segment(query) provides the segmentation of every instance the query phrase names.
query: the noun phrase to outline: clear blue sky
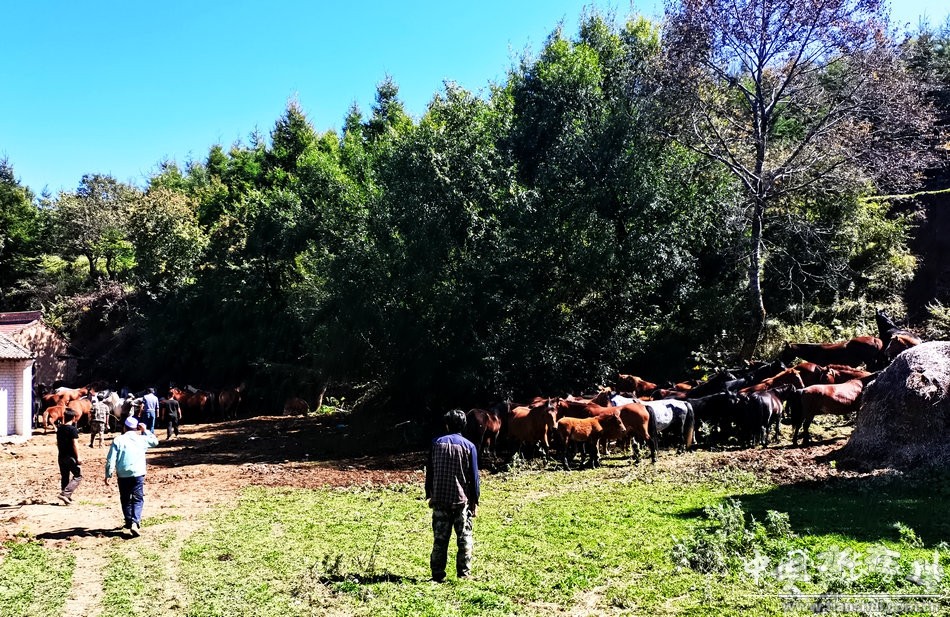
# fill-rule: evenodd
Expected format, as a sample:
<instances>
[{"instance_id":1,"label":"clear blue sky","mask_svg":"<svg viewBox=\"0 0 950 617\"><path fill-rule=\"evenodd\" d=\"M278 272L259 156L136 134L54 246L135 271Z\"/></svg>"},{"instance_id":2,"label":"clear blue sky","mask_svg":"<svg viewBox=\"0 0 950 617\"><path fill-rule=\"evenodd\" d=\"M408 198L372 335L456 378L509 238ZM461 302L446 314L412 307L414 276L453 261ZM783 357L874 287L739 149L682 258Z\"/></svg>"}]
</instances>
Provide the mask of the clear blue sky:
<instances>
[{"instance_id":1,"label":"clear blue sky","mask_svg":"<svg viewBox=\"0 0 950 617\"><path fill-rule=\"evenodd\" d=\"M103 173L140 185L161 160L203 159L212 145L244 141L255 128L267 135L291 98L295 97L317 130L339 129L350 105L356 102L366 114L373 102L377 84L388 74L396 81L408 112L418 119L446 79L474 92L483 92L490 83L503 81L508 68L527 50L537 52L547 36L562 20L567 34L575 35L579 16L590 6L627 16L634 9L649 16L658 14L661 0L610 1L572 0L480 0L476 2L414 0L350 3L315 0L228 1L168 0L163 2L46 0L4 2L4 33L0 41L0 56L5 60L0 101L0 158L7 158L19 180L36 192L74 190L84 173ZM922 13L940 24L948 13L947 4L933 0L894 0L896 19L915 24Z\"/></svg>"}]
</instances>

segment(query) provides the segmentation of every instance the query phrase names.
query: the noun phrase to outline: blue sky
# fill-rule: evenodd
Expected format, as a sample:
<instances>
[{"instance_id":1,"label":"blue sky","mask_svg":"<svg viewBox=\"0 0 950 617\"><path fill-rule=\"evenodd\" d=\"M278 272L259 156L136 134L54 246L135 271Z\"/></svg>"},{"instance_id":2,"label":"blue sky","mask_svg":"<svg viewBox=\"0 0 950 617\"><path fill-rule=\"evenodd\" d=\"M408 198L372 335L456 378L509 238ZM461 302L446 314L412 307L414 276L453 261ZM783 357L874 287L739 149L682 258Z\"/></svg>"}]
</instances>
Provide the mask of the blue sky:
<instances>
[{"instance_id":1,"label":"blue sky","mask_svg":"<svg viewBox=\"0 0 950 617\"><path fill-rule=\"evenodd\" d=\"M30 0L4 3L4 35L0 41L0 53L5 61L0 111L0 158L7 158L19 180L38 193L75 189L84 173L103 173L140 185L161 160L203 159L211 145L244 141L255 128L267 135L291 98L296 99L318 131L339 128L352 102L368 113L378 84L388 74L394 79L409 113L418 118L446 79L474 92L483 92L490 83L503 81L508 68L526 51L537 51L560 21L569 35L575 35L579 16L590 6L624 15L636 10L649 16L658 14L661 1L595 2L588 0L481 0L474 2L415 0L351 3L310 0L231 1L167 0L163 2ZM932 23L941 23L950 9L936 0L894 0L896 19L916 24L918 16L926 13Z\"/></svg>"}]
</instances>

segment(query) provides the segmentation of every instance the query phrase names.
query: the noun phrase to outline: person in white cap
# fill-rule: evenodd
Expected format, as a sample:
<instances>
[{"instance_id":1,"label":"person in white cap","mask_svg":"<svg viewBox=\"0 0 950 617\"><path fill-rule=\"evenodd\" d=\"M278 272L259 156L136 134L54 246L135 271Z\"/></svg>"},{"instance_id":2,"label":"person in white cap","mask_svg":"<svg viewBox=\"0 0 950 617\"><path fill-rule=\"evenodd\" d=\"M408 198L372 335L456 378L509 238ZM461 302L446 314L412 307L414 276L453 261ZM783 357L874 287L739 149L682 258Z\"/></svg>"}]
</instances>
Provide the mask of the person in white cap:
<instances>
[{"instance_id":1,"label":"person in white cap","mask_svg":"<svg viewBox=\"0 0 950 617\"><path fill-rule=\"evenodd\" d=\"M106 458L104 483L108 486L113 473L117 476L121 505L125 521L124 527L129 530L134 537L140 536L142 514L144 503L144 484L146 469L146 452L148 448L158 445L158 439L146 426L130 416L125 420L122 434L114 439Z\"/></svg>"}]
</instances>

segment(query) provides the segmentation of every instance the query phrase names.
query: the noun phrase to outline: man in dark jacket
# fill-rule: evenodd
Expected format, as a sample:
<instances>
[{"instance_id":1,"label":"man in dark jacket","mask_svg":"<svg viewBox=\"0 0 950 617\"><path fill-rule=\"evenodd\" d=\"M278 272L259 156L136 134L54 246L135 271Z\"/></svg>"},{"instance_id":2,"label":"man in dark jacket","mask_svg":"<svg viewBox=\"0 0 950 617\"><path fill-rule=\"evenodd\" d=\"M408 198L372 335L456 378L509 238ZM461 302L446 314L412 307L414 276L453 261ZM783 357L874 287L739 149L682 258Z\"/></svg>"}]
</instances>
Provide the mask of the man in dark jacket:
<instances>
[{"instance_id":1,"label":"man in dark jacket","mask_svg":"<svg viewBox=\"0 0 950 617\"><path fill-rule=\"evenodd\" d=\"M433 440L426 472L425 488L426 497L433 512L432 524L434 539L430 565L433 580L439 582L444 581L449 541L453 527L456 533L458 550L456 562L457 577L464 578L470 576L473 544L472 530L480 493L477 451L475 445L460 435L466 424L466 416L460 409L447 412L443 418L448 434Z\"/></svg>"},{"instance_id":2,"label":"man in dark jacket","mask_svg":"<svg viewBox=\"0 0 950 617\"><path fill-rule=\"evenodd\" d=\"M65 422L58 427L56 437L57 441L58 461L61 477L61 492L58 496L65 506L72 503L72 495L82 480L81 463L77 444L78 444L79 433L76 424L77 413L71 409L67 409L65 413Z\"/></svg>"}]
</instances>

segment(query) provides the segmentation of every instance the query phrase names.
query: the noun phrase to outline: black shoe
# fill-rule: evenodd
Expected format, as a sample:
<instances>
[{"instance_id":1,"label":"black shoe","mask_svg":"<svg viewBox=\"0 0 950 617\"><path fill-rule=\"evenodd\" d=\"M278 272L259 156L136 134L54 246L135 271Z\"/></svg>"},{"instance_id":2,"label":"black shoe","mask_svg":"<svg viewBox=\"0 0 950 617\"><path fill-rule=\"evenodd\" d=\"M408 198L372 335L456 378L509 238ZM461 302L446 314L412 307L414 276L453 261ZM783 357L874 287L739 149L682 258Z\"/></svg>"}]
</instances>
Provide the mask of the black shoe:
<instances>
[{"instance_id":1,"label":"black shoe","mask_svg":"<svg viewBox=\"0 0 950 617\"><path fill-rule=\"evenodd\" d=\"M65 505L70 505L72 502L72 498L64 494L60 494L58 497L63 503Z\"/></svg>"}]
</instances>

